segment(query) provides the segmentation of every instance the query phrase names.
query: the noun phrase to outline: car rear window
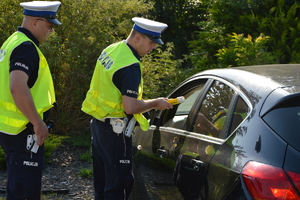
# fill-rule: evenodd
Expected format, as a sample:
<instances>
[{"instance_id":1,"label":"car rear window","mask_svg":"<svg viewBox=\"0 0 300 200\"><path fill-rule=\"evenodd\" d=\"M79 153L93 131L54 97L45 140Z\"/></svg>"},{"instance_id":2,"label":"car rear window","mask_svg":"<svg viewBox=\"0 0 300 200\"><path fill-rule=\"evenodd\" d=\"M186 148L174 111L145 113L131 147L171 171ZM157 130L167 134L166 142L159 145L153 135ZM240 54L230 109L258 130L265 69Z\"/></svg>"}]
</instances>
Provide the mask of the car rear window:
<instances>
[{"instance_id":1,"label":"car rear window","mask_svg":"<svg viewBox=\"0 0 300 200\"><path fill-rule=\"evenodd\" d=\"M292 146L300 152L300 102L299 98L296 99L290 100L287 102L278 106L263 117L264 121L278 134L287 142Z\"/></svg>"}]
</instances>

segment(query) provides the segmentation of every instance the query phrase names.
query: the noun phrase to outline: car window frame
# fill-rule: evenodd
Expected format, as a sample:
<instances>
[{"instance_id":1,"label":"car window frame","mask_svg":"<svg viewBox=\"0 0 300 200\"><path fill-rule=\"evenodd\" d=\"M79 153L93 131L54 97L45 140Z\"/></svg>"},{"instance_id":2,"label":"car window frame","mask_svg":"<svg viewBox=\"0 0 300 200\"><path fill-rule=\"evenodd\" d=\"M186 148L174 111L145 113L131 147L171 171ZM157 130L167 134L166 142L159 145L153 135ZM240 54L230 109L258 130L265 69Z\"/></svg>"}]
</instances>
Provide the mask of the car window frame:
<instances>
[{"instance_id":1,"label":"car window frame","mask_svg":"<svg viewBox=\"0 0 300 200\"><path fill-rule=\"evenodd\" d=\"M215 81L219 81L229 86L235 93L230 103L229 110L228 108L230 114L228 118L227 116L224 124L226 124L225 130L226 130L225 134L225 138L221 138L210 136L206 136L208 137L213 139L213 140L225 142L236 129L248 118L251 113L253 109L253 107L250 101L240 88L238 87L226 80L218 77L212 76L204 76L201 78L208 78L209 81L207 82L205 90L202 94L201 93L197 99L198 102L193 106L189 115L187 119L187 122L189 122L189 126L185 129L189 132L200 135L205 135L203 134L197 133L192 131L194 123L197 117L196 113L197 113L203 102L207 93L208 93L210 88L214 83ZM244 120L231 132L229 132L231 128L232 127L228 125L228 121L233 119L235 105L238 99L238 97L241 97L245 102L249 108L249 111L246 116ZM230 124L232 125L232 121Z\"/></svg>"},{"instance_id":2,"label":"car window frame","mask_svg":"<svg viewBox=\"0 0 300 200\"><path fill-rule=\"evenodd\" d=\"M183 96L196 88L201 84L204 83L202 90L206 90L207 89L207 85L210 80L209 79L201 78L194 78L196 79L192 79L187 82L181 84L172 91L166 98L175 98L179 96ZM150 121L150 125L161 126L162 126L169 120L174 117L177 110L178 105L174 105L173 108L174 109L169 109L161 111L160 111L156 109L156 113L154 117L152 117ZM199 99L199 94L195 101L197 102ZM194 103L190 110L193 110L193 108L195 104ZM186 88L190 88L188 90L184 89ZM200 92L200 96L201 94L203 92ZM167 117L162 117L162 116L166 116Z\"/></svg>"},{"instance_id":3,"label":"car window frame","mask_svg":"<svg viewBox=\"0 0 300 200\"><path fill-rule=\"evenodd\" d=\"M184 133L194 137L199 137L207 140L210 138L214 143L219 144L224 143L230 136L234 131L229 133L230 126L228 126L228 121L225 121L226 125L226 134L225 132L226 137L223 139L202 134L194 132L192 132L193 122L195 121L196 115L207 93L212 85L216 80L221 82L227 85L232 88L235 94L231 101L229 108L230 116L225 120L232 120L234 109L235 102L237 101L238 97L241 97L249 107L249 112L245 118L240 124L244 122L248 118L252 111L253 107L250 101L240 88L236 86L228 81L219 77L214 76L210 75L206 75L201 77L196 77L192 79L185 83L181 84L173 90L167 98L174 98L178 96L181 96L196 88L200 83L205 83L200 93L196 99L194 104L191 109L186 120L186 124L184 129L179 129L171 127L164 127L164 125L167 121L174 117L177 109L172 109L161 111L155 109L155 114L150 121L150 125L156 126L156 128L161 127L168 129L177 130L176 132ZM191 84L193 86L189 90L185 90L185 88L189 87ZM239 125L235 130L240 126Z\"/></svg>"},{"instance_id":4,"label":"car window frame","mask_svg":"<svg viewBox=\"0 0 300 200\"><path fill-rule=\"evenodd\" d=\"M227 133L229 117L231 116L231 112L234 105L233 106L236 97L236 93L237 93L232 87L223 81L216 79L210 79L209 85L207 87L205 93L204 92L201 96L201 101L198 102L197 106L194 111L196 111L196 113L191 114L191 122L189 131L192 132L194 132L193 130L195 125L195 122L197 118L197 114L202 106L205 99L206 99L207 95L210 91L210 89L214 86L217 81L227 86L232 89L233 93L232 98L231 98L229 103L228 112L227 112L223 128L222 129L220 135L225 135L226 138ZM216 138L220 138L218 137L213 137ZM221 138L219 139L223 139L225 138ZM197 133L199 134L201 134L202 133ZM198 132L195 132L196 133Z\"/></svg>"}]
</instances>

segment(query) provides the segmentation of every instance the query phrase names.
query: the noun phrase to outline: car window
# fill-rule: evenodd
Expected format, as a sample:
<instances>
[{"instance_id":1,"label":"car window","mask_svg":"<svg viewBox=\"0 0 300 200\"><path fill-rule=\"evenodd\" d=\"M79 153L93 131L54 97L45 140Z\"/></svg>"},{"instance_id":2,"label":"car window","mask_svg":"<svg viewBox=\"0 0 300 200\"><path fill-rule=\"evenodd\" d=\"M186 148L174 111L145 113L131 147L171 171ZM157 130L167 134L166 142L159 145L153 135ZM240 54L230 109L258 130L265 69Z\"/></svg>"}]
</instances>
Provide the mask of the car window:
<instances>
[{"instance_id":1,"label":"car window","mask_svg":"<svg viewBox=\"0 0 300 200\"><path fill-rule=\"evenodd\" d=\"M232 121L230 129L230 133L234 131L247 116L249 114L250 110L250 108L244 100L240 97L238 97L238 99L235 105L235 107Z\"/></svg>"},{"instance_id":2,"label":"car window","mask_svg":"<svg viewBox=\"0 0 300 200\"><path fill-rule=\"evenodd\" d=\"M293 147L299 151L300 149L300 136L299 132L300 128L300 98L292 98L281 104L276 106L276 107L263 117L264 121L278 134Z\"/></svg>"},{"instance_id":3,"label":"car window","mask_svg":"<svg viewBox=\"0 0 300 200\"><path fill-rule=\"evenodd\" d=\"M232 100L236 95L235 91L227 85L219 81L215 80L205 97L199 110L196 118L195 123L193 126L193 132L200 133L224 139L225 137L226 131L224 127L226 119L229 115L228 110L231 104Z\"/></svg>"},{"instance_id":4,"label":"car window","mask_svg":"<svg viewBox=\"0 0 300 200\"><path fill-rule=\"evenodd\" d=\"M200 84L202 85L200 85L188 92L184 95L185 99L185 100L183 103L179 104L175 113L174 117L167 122L164 126L167 126L176 128L180 129L184 129L184 126L189 113L199 94L204 85Z\"/></svg>"},{"instance_id":5,"label":"car window","mask_svg":"<svg viewBox=\"0 0 300 200\"><path fill-rule=\"evenodd\" d=\"M185 97L185 101L183 103L179 104L177 109L175 115L188 115L190 110L192 107L202 88L203 87L197 87L188 93L183 97Z\"/></svg>"}]
</instances>

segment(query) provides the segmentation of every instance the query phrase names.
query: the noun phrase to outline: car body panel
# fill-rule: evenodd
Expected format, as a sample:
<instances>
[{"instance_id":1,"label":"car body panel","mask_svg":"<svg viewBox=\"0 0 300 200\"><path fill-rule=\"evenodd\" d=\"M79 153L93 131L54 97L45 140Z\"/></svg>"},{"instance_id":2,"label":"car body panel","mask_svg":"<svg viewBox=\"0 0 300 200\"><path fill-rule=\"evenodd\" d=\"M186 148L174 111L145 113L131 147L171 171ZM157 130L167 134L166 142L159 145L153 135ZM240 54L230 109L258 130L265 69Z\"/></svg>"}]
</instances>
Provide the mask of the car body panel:
<instances>
[{"instance_id":1,"label":"car body panel","mask_svg":"<svg viewBox=\"0 0 300 200\"><path fill-rule=\"evenodd\" d=\"M252 199L242 182L240 176L241 171L247 162L254 161L286 169L300 173L300 166L292 164L293 158L299 161L300 153L290 145L261 118L266 115L277 105L290 99L298 98L300 80L289 79L300 76L300 65L269 65L265 66L240 67L233 69L220 69L208 70L194 75L177 86L166 98L173 98L184 95L188 100L180 105L175 105L173 109L162 111L152 111L150 121L151 126L148 131L142 131L139 127L135 128L133 135L133 149L135 157L135 163L140 166L145 166L159 177L152 178L163 180L159 184L154 181L147 185L151 188L156 188L160 195L148 196L143 199L182 199L181 195L188 199L208 199L213 200L228 199ZM209 98L214 97L220 102L228 100L224 124L219 137L199 132L197 128L198 112L206 108L205 105L212 105L212 112L218 104ZM233 128L234 118L236 114L237 104L241 99L247 106L247 113L237 127ZM140 178L145 177L145 172L138 171ZM222 92L227 95L217 96ZM284 66L291 70L284 70ZM225 86L231 90L225 90ZM254 74L250 71L259 73ZM214 95L210 96L211 91Z\"/></svg>"},{"instance_id":2,"label":"car body panel","mask_svg":"<svg viewBox=\"0 0 300 200\"><path fill-rule=\"evenodd\" d=\"M286 155L286 157L283 168L286 170L288 170L294 172L299 172L300 166L300 161L299 163L300 157L300 152L295 150L295 149L290 146L286 147L288 148Z\"/></svg>"}]
</instances>

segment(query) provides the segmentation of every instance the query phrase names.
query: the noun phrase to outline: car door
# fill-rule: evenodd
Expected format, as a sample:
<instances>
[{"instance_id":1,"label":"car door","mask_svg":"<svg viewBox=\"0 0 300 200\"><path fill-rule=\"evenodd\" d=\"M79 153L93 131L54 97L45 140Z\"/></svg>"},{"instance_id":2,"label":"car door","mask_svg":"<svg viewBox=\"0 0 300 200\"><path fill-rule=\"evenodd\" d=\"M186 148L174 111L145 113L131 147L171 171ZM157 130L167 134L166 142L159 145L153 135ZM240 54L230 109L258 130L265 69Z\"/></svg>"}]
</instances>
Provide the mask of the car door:
<instances>
[{"instance_id":1,"label":"car door","mask_svg":"<svg viewBox=\"0 0 300 200\"><path fill-rule=\"evenodd\" d=\"M136 171L135 175L139 185L139 191L143 193L141 199L152 199L156 200L163 199L182 199L182 196L175 184L173 175L176 165L176 160L180 152L181 144L184 139L186 122L190 112L202 91L204 90L207 79L197 80L189 81L175 90L168 98L174 98L178 96L184 96L186 101L179 105L174 105L173 109L170 109L163 112L159 111L155 112L151 112L151 125L148 131L143 131L138 127L136 127L133 133L133 148Z\"/></svg>"},{"instance_id":2,"label":"car door","mask_svg":"<svg viewBox=\"0 0 300 200\"><path fill-rule=\"evenodd\" d=\"M185 121L182 132L173 130L177 127L173 124L169 126L167 123L160 127L161 136L162 140L171 141L173 146L167 149L167 155L172 159L176 160L173 176L174 182L184 199L207 199L211 182L208 176L209 172L210 162L214 156L220 154L219 147L223 144L228 132L231 112L233 105L237 95L235 91L227 84L219 80L210 79L206 83L206 85L198 96ZM179 105L177 111L171 121L174 122L178 117L178 111L184 105ZM224 159L226 162L222 164L228 165L229 159ZM206 120L208 127L205 127L203 119ZM164 148L167 143L161 143ZM161 116L162 120L166 116Z\"/></svg>"},{"instance_id":3,"label":"car door","mask_svg":"<svg viewBox=\"0 0 300 200\"><path fill-rule=\"evenodd\" d=\"M241 121L235 123L234 109L240 97L236 91L229 83L204 77L203 79L198 79L192 80L180 86L170 94L170 97L184 96L186 101L172 109L157 113L157 115L152 116L151 127L147 132L135 131L133 142L138 150L135 157L138 163L145 163L149 170L139 170L140 176L145 177L151 177L152 184L148 182L147 188L153 188L148 192L160 191L161 195L151 199L187 199L216 199L211 192L216 193L220 196L225 192L216 191L224 181L215 176L215 173L220 175L229 168L233 158L231 157L233 148L225 142L230 134L238 125ZM216 126L214 133L201 127L200 115ZM145 174L154 169L151 174ZM214 163L210 166L211 160Z\"/></svg>"},{"instance_id":4,"label":"car door","mask_svg":"<svg viewBox=\"0 0 300 200\"><path fill-rule=\"evenodd\" d=\"M191 132L200 134L198 144L199 162L203 162L204 169L203 182L200 193L200 199L216 199L214 200L224 199L237 182L239 174L235 173L232 169L236 154L232 136L233 134L247 117L250 112L249 102L244 94L232 84L224 80L218 79L212 80L212 82L198 108L197 114L192 114L191 119L194 115L190 128ZM210 122L205 125L206 121Z\"/></svg>"}]
</instances>

